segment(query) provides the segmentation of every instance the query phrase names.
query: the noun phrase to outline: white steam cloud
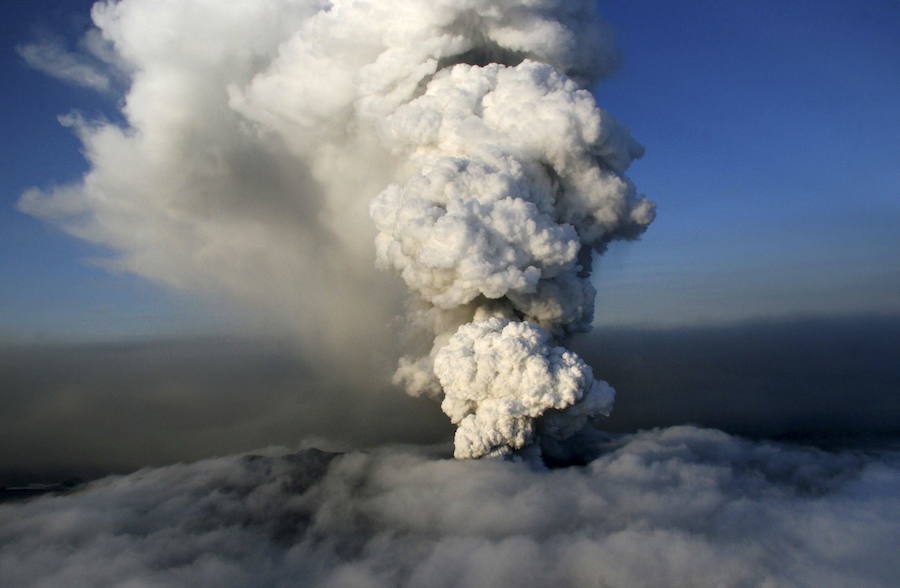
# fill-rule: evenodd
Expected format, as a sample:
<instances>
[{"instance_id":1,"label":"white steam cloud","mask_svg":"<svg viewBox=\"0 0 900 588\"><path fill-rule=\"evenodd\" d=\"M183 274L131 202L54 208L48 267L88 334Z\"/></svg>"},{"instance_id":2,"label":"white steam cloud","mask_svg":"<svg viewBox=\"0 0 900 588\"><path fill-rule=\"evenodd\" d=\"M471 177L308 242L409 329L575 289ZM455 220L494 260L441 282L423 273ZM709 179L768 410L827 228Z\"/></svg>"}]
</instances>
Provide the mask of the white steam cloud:
<instances>
[{"instance_id":1,"label":"white steam cloud","mask_svg":"<svg viewBox=\"0 0 900 588\"><path fill-rule=\"evenodd\" d=\"M535 437L533 420L544 415L542 431L558 439L570 437L583 427L588 416L608 415L613 403L614 392L608 384L594 380L590 368L573 352L551 345L547 332L533 324L492 318L463 325L436 354L434 368L445 395L441 408L458 427L455 439L455 456L464 457L491 455L526 448Z\"/></svg>"},{"instance_id":2,"label":"white steam cloud","mask_svg":"<svg viewBox=\"0 0 900 588\"><path fill-rule=\"evenodd\" d=\"M585 467L539 471L518 463L440 459L421 450L390 449L333 456L313 451L213 459L100 480L70 495L0 506L0 564L4 585L26 588L60 586L131 586L219 588L304 586L352 588L400 587L455 588L572 586L576 587L743 586L890 587L900 574L896 548L900 540L900 453L831 453L785 445L753 443L710 430L680 427L643 433L609 443L605 453Z\"/></svg>"},{"instance_id":3,"label":"white steam cloud","mask_svg":"<svg viewBox=\"0 0 900 588\"><path fill-rule=\"evenodd\" d=\"M455 456L465 458L505 454L536 444L540 437L566 438L577 432L590 417L610 413L614 392L605 382L595 382L589 367L575 355L553 345L552 338L591 327L595 292L589 281L592 249L602 250L610 239L637 237L653 219L653 204L639 197L623 172L643 150L615 121L597 107L591 94L567 75L580 73L565 51L579 50L605 35L589 3L570 3L575 13L560 12L552 21L544 10L559 7L555 1L507 7L522 30L510 40L508 27L498 28L482 15L478 46L451 60L481 59L484 52L502 63L453 65L437 71L420 95L392 110L379 125L381 136L394 152L403 153L409 177L378 194L370 208L379 232L376 240L378 264L398 270L408 287L431 307L424 313L448 315L431 323L436 336L429 357L405 357L394 377L413 394L443 395L442 409L458 427ZM524 31L547 31L546 35L524 35Z\"/></svg>"},{"instance_id":4,"label":"white steam cloud","mask_svg":"<svg viewBox=\"0 0 900 588\"><path fill-rule=\"evenodd\" d=\"M22 196L20 208L117 252L109 264L176 287L225 293L287 320L332 370L369 373L372 352L360 349L359 340L390 341L389 319L400 310L394 285L372 273L372 261L397 271L420 304L410 315L434 335L430 352L402 358L394 378L412 394L442 398L445 411L459 426L456 455L466 457L511 453L550 436L569 435L589 418L610 411L613 393L579 358L557 346L567 334L591 327L595 294L589 280L593 251L602 251L610 240L637 237L653 219L653 204L640 196L623 172L643 150L594 100L588 89L616 63L610 35L590 0L401 0L386 2L299 0L212 2L205 0L97 2L92 15L107 59L130 81L122 106L123 124L66 117L82 139L92 168L79 183L47 191L31 190ZM61 76L88 81L84 76L54 57ZM87 85L107 87L99 76Z\"/></svg>"}]
</instances>

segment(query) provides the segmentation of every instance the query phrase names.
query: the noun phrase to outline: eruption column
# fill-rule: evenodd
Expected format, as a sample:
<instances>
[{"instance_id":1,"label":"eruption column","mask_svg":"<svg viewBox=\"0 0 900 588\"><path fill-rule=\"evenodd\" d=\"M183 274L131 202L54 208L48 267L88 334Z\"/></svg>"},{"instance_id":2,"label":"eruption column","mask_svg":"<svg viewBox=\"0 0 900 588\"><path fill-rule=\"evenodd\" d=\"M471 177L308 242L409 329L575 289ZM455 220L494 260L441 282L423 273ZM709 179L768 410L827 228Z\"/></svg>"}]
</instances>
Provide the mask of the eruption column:
<instances>
[{"instance_id":1,"label":"eruption column","mask_svg":"<svg viewBox=\"0 0 900 588\"><path fill-rule=\"evenodd\" d=\"M560 345L568 335L591 326L595 292L589 280L593 252L602 252L609 240L636 238L654 218L653 204L638 195L624 171L643 150L615 120L597 106L589 89L614 67L616 54L593 0L121 0L96 3L91 14L96 27L85 40L112 91L122 90L119 122L64 117L80 138L91 168L78 183L23 194L19 207L115 252L108 264L178 288L212 291L273 315L303 341L305 352L328 377L369 380L378 363L356 345L361 337L388 343L396 337L384 327L396 312L394 288L372 270L372 241L375 237L377 265L396 270L420 304L410 316L431 329L431 352L402 358L394 378L412 394L434 396L458 427L456 456L467 457L509 453L571 434L593 416L610 411L613 389L594 379L588 366Z\"/></svg>"},{"instance_id":2,"label":"eruption column","mask_svg":"<svg viewBox=\"0 0 900 588\"><path fill-rule=\"evenodd\" d=\"M428 306L423 313L434 325L435 342L428 357L403 358L394 378L412 394L442 397L442 409L457 426L455 456L462 459L522 451L541 437L566 438L582 428L588 419L611 411L615 392L604 382L594 379L589 365L556 343L570 333L590 328L595 292L589 280L593 251L602 251L611 239L637 237L653 219L654 205L638 195L624 173L631 161L642 154L642 148L610 116L596 106L593 96L554 64L537 61L530 56L515 63L456 64L437 71L419 96L400 106L381 123L380 133L394 149L404 152L410 170L403 182L393 183L373 200L370 211L379 231L376 241L378 265L397 269L408 287ZM577 39L577 34L558 22L568 40Z\"/></svg>"}]
</instances>

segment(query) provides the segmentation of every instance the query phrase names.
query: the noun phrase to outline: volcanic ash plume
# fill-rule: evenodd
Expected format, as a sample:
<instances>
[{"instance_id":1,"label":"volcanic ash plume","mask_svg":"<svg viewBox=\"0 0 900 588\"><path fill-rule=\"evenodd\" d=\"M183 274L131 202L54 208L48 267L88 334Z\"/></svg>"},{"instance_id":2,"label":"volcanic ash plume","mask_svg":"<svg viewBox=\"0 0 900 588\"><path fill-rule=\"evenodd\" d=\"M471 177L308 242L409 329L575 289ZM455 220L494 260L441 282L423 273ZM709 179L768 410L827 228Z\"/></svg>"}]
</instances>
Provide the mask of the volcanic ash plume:
<instances>
[{"instance_id":1,"label":"volcanic ash plume","mask_svg":"<svg viewBox=\"0 0 900 588\"><path fill-rule=\"evenodd\" d=\"M394 377L412 394L442 398L444 410L459 427L457 457L511 453L548 436L563 436L612 405L613 390L594 379L588 366L558 345L568 334L590 328L595 292L589 281L592 256L611 240L636 238L653 219L653 204L639 196L623 172L643 149L596 103L589 91L616 63L611 38L590 0L285 0L213 2L206 0L112 0L94 5L92 41L110 86L122 82L121 122L64 118L78 132L91 168L80 182L43 192L30 189L19 206L117 254L110 265L177 287L224 294L274 315L278 324L291 324L310 353L333 374L371 374L371 351L359 351L361 338L388 347L396 335L385 327L396 312L394 288L372 270L372 239L379 266L396 270L417 299L409 317L430 331L431 349L402 359ZM73 71L41 62L44 72Z\"/></svg>"},{"instance_id":2,"label":"volcanic ash plume","mask_svg":"<svg viewBox=\"0 0 900 588\"><path fill-rule=\"evenodd\" d=\"M533 12L528 20L560 32L554 45L550 37L515 35L516 46L505 45L508 33L500 35L490 26L483 27L478 55L490 52L515 58L482 66L461 63L440 70L425 84L423 92L388 115L379 129L392 147L405 153L407 177L384 190L372 203L371 214L379 230L376 246L379 265L398 270L409 288L431 307L422 314L445 314L432 322L437 335L429 357L404 359L394 378L414 394L443 395L442 409L458 427L454 454L461 459L509 453L533 444L537 435L565 438L584 426L587 419L610 412L615 394L610 386L594 379L590 368L579 357L554 343L569 333L590 328L595 292L589 280L593 250L601 251L612 238L636 238L653 219L653 204L638 196L623 171L643 149L595 103L591 94L566 74L575 72L553 59L566 45L577 51L583 36L604 34L596 28L570 29L565 21L538 20L551 12Z\"/></svg>"},{"instance_id":3,"label":"volcanic ash plume","mask_svg":"<svg viewBox=\"0 0 900 588\"><path fill-rule=\"evenodd\" d=\"M543 430L557 438L566 438L583 427L587 417L609 413L615 393L606 383L594 380L590 369L575 353L553 345L546 331L531 323L494 318L463 325L436 354L433 366L445 393L442 409L458 427L455 440L455 454L459 457L477 457L524 447L534 436L533 420L544 415Z\"/></svg>"}]
</instances>

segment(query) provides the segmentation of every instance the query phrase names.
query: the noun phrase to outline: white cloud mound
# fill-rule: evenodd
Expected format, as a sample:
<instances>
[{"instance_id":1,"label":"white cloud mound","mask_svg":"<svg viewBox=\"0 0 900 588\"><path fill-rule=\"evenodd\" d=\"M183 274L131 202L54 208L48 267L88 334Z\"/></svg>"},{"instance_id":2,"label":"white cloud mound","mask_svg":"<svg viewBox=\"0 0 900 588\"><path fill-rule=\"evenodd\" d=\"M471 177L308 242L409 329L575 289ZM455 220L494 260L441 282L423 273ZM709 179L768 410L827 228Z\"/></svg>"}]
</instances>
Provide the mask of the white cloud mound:
<instances>
[{"instance_id":1,"label":"white cloud mound","mask_svg":"<svg viewBox=\"0 0 900 588\"><path fill-rule=\"evenodd\" d=\"M381 233L377 237L376 248L380 264L398 269L409 287L438 307L451 308L468 303L480 295L494 299L516 293L535 293L539 280L553 278L574 268L580 243L572 226L556 224L546 208L553 196L550 183L536 184L524 171L521 164L512 158L489 162L447 157L429 163L401 187L393 185L375 199L370 210Z\"/></svg>"},{"instance_id":2,"label":"white cloud mound","mask_svg":"<svg viewBox=\"0 0 900 588\"><path fill-rule=\"evenodd\" d=\"M653 205L636 195L632 184L619 175L643 149L596 105L591 94L548 65L527 60L513 67L494 64L484 67L460 65L438 73L421 96L398 108L385 122L381 131L395 148L408 150L407 165L417 169L403 185L392 185L374 200L370 210L379 232L376 243L379 264L397 269L412 290L440 309L465 305L480 295L490 299L508 297L516 308L533 319L558 324L584 322L583 301L578 300L581 315L566 307L566 299L555 296L539 282L569 277L586 268L576 266L580 246L599 247L620 234L639 234L653 218ZM531 314L534 295L555 298L564 308L555 315Z\"/></svg>"},{"instance_id":3,"label":"white cloud mound","mask_svg":"<svg viewBox=\"0 0 900 588\"><path fill-rule=\"evenodd\" d=\"M574 433L565 423L576 415L585 419L610 412L615 392L604 382L595 381L590 367L574 353L552 343L546 331L533 324L493 318L463 325L437 353L434 360L434 370L444 391L442 409L458 427L455 437L455 458L476 458L488 455L500 455L522 449L533 441L537 418L552 410L558 425L550 427L549 432L554 438L564 438Z\"/></svg>"},{"instance_id":4,"label":"white cloud mound","mask_svg":"<svg viewBox=\"0 0 900 588\"><path fill-rule=\"evenodd\" d=\"M307 586L329 588L506 588L586 587L649 588L664 586L796 586L877 588L895 586L900 569L895 547L900 543L900 454L896 451L825 452L796 446L745 441L714 430L678 427L636 434L607 444L606 451L584 467L542 470L500 460L448 460L422 449L384 449L333 456L310 452L288 455L270 450L257 457L233 456L165 467L97 481L70 495L0 505L0 571L5 585L27 588L66 586L130 586L224 588Z\"/></svg>"}]
</instances>

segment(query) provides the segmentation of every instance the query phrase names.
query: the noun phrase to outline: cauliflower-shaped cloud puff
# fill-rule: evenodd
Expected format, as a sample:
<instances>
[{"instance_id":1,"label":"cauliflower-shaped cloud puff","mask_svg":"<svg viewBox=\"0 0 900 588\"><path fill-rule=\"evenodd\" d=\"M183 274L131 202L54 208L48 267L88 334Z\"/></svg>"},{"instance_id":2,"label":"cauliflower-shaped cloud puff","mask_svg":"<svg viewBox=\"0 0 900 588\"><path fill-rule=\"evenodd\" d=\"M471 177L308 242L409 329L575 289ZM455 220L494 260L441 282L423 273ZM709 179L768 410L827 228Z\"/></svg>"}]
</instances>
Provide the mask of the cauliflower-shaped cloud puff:
<instances>
[{"instance_id":1,"label":"cauliflower-shaped cloud puff","mask_svg":"<svg viewBox=\"0 0 900 588\"><path fill-rule=\"evenodd\" d=\"M586 418L610 412L614 398L614 390L606 384L594 380L591 368L573 352L554 344L546 331L531 323L492 318L463 325L437 353L434 360L434 370L445 393L442 409L458 427L455 439L455 458L470 458L507 454L533 443L538 418L550 411L551 421L545 432L557 437L569 436L584 425ZM576 426L569 427L563 424L572 421L568 416L575 417Z\"/></svg>"}]
</instances>

